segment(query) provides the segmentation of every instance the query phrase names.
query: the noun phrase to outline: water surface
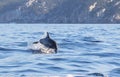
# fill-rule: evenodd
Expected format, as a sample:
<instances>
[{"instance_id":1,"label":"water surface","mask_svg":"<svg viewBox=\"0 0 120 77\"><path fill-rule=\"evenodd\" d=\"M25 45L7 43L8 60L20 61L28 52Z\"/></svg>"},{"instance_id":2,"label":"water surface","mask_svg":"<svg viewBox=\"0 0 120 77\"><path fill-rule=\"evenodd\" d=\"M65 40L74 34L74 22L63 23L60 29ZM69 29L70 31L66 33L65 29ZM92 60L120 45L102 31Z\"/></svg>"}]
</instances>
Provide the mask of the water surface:
<instances>
[{"instance_id":1,"label":"water surface","mask_svg":"<svg viewBox=\"0 0 120 77\"><path fill-rule=\"evenodd\" d=\"M120 77L120 25L112 25L114 24L108 25L103 25L105 24L100 25L96 25L88 24L84 25L78 24L70 24L72 25L66 24L15 24L0 24L0 77L37 77L52 76L68 77L72 76L77 77L101 77L105 76L112 77ZM51 32L50 33L50 35L52 39L53 39L57 42L58 46L58 53L56 54L33 54L29 49L29 45L30 47L31 43L40 39L45 31Z\"/></svg>"}]
</instances>

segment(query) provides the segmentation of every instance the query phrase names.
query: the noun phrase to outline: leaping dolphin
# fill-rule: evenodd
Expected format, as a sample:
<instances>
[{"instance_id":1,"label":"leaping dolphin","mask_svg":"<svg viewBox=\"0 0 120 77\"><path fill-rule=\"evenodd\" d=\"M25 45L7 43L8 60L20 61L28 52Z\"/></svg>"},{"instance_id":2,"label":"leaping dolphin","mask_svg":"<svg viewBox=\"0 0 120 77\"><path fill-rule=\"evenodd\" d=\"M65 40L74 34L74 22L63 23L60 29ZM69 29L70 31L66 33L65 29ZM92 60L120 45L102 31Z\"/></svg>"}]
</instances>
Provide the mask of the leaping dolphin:
<instances>
[{"instance_id":1,"label":"leaping dolphin","mask_svg":"<svg viewBox=\"0 0 120 77\"><path fill-rule=\"evenodd\" d=\"M32 52L39 53L43 53L48 54L53 53L57 53L57 45L55 41L51 39L48 32L45 32L45 34L44 38L43 38L36 42L33 42L31 49L32 50L34 51Z\"/></svg>"}]
</instances>

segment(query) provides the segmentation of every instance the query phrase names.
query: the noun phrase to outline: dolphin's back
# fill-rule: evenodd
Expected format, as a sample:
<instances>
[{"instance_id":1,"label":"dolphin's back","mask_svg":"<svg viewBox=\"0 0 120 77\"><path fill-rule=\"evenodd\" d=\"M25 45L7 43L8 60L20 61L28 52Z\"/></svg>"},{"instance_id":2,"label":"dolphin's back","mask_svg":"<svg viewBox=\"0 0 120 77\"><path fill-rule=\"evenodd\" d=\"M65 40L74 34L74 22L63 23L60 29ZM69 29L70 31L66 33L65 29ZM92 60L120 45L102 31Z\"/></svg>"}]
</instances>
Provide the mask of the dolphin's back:
<instances>
[{"instance_id":1,"label":"dolphin's back","mask_svg":"<svg viewBox=\"0 0 120 77\"><path fill-rule=\"evenodd\" d=\"M55 41L49 38L43 38L45 39L40 39L40 43L46 46L46 47L53 48L57 48L56 43Z\"/></svg>"}]
</instances>

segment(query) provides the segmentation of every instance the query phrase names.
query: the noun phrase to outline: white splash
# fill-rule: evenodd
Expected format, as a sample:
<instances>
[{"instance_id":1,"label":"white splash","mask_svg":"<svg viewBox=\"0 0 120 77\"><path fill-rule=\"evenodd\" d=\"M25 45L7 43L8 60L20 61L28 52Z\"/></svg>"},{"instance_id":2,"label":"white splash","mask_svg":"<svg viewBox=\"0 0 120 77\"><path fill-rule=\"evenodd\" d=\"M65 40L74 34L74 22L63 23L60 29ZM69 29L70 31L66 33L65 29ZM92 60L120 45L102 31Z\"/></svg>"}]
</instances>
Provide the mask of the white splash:
<instances>
[{"instance_id":1,"label":"white splash","mask_svg":"<svg viewBox=\"0 0 120 77\"><path fill-rule=\"evenodd\" d=\"M30 48L30 49L35 50L41 51L43 53L48 54L55 53L55 49L51 48L49 48L45 46L39 42L35 44L33 44Z\"/></svg>"}]
</instances>

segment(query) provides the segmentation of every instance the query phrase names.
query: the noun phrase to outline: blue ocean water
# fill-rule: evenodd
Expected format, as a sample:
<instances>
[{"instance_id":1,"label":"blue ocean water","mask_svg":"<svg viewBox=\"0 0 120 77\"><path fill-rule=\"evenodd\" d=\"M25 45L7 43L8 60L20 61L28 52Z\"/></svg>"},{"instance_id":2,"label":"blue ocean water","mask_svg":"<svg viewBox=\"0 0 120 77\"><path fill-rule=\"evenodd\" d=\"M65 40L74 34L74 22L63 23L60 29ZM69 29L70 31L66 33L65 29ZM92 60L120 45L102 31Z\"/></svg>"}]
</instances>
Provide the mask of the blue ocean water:
<instances>
[{"instance_id":1,"label":"blue ocean water","mask_svg":"<svg viewBox=\"0 0 120 77\"><path fill-rule=\"evenodd\" d=\"M0 77L120 77L120 25L118 24L98 24L100 25L94 24L44 24L0 24ZM29 49L29 45L30 47L31 43L40 39L45 31L49 32L52 39L53 39L57 42L58 46L58 53L56 54L33 54Z\"/></svg>"}]
</instances>

